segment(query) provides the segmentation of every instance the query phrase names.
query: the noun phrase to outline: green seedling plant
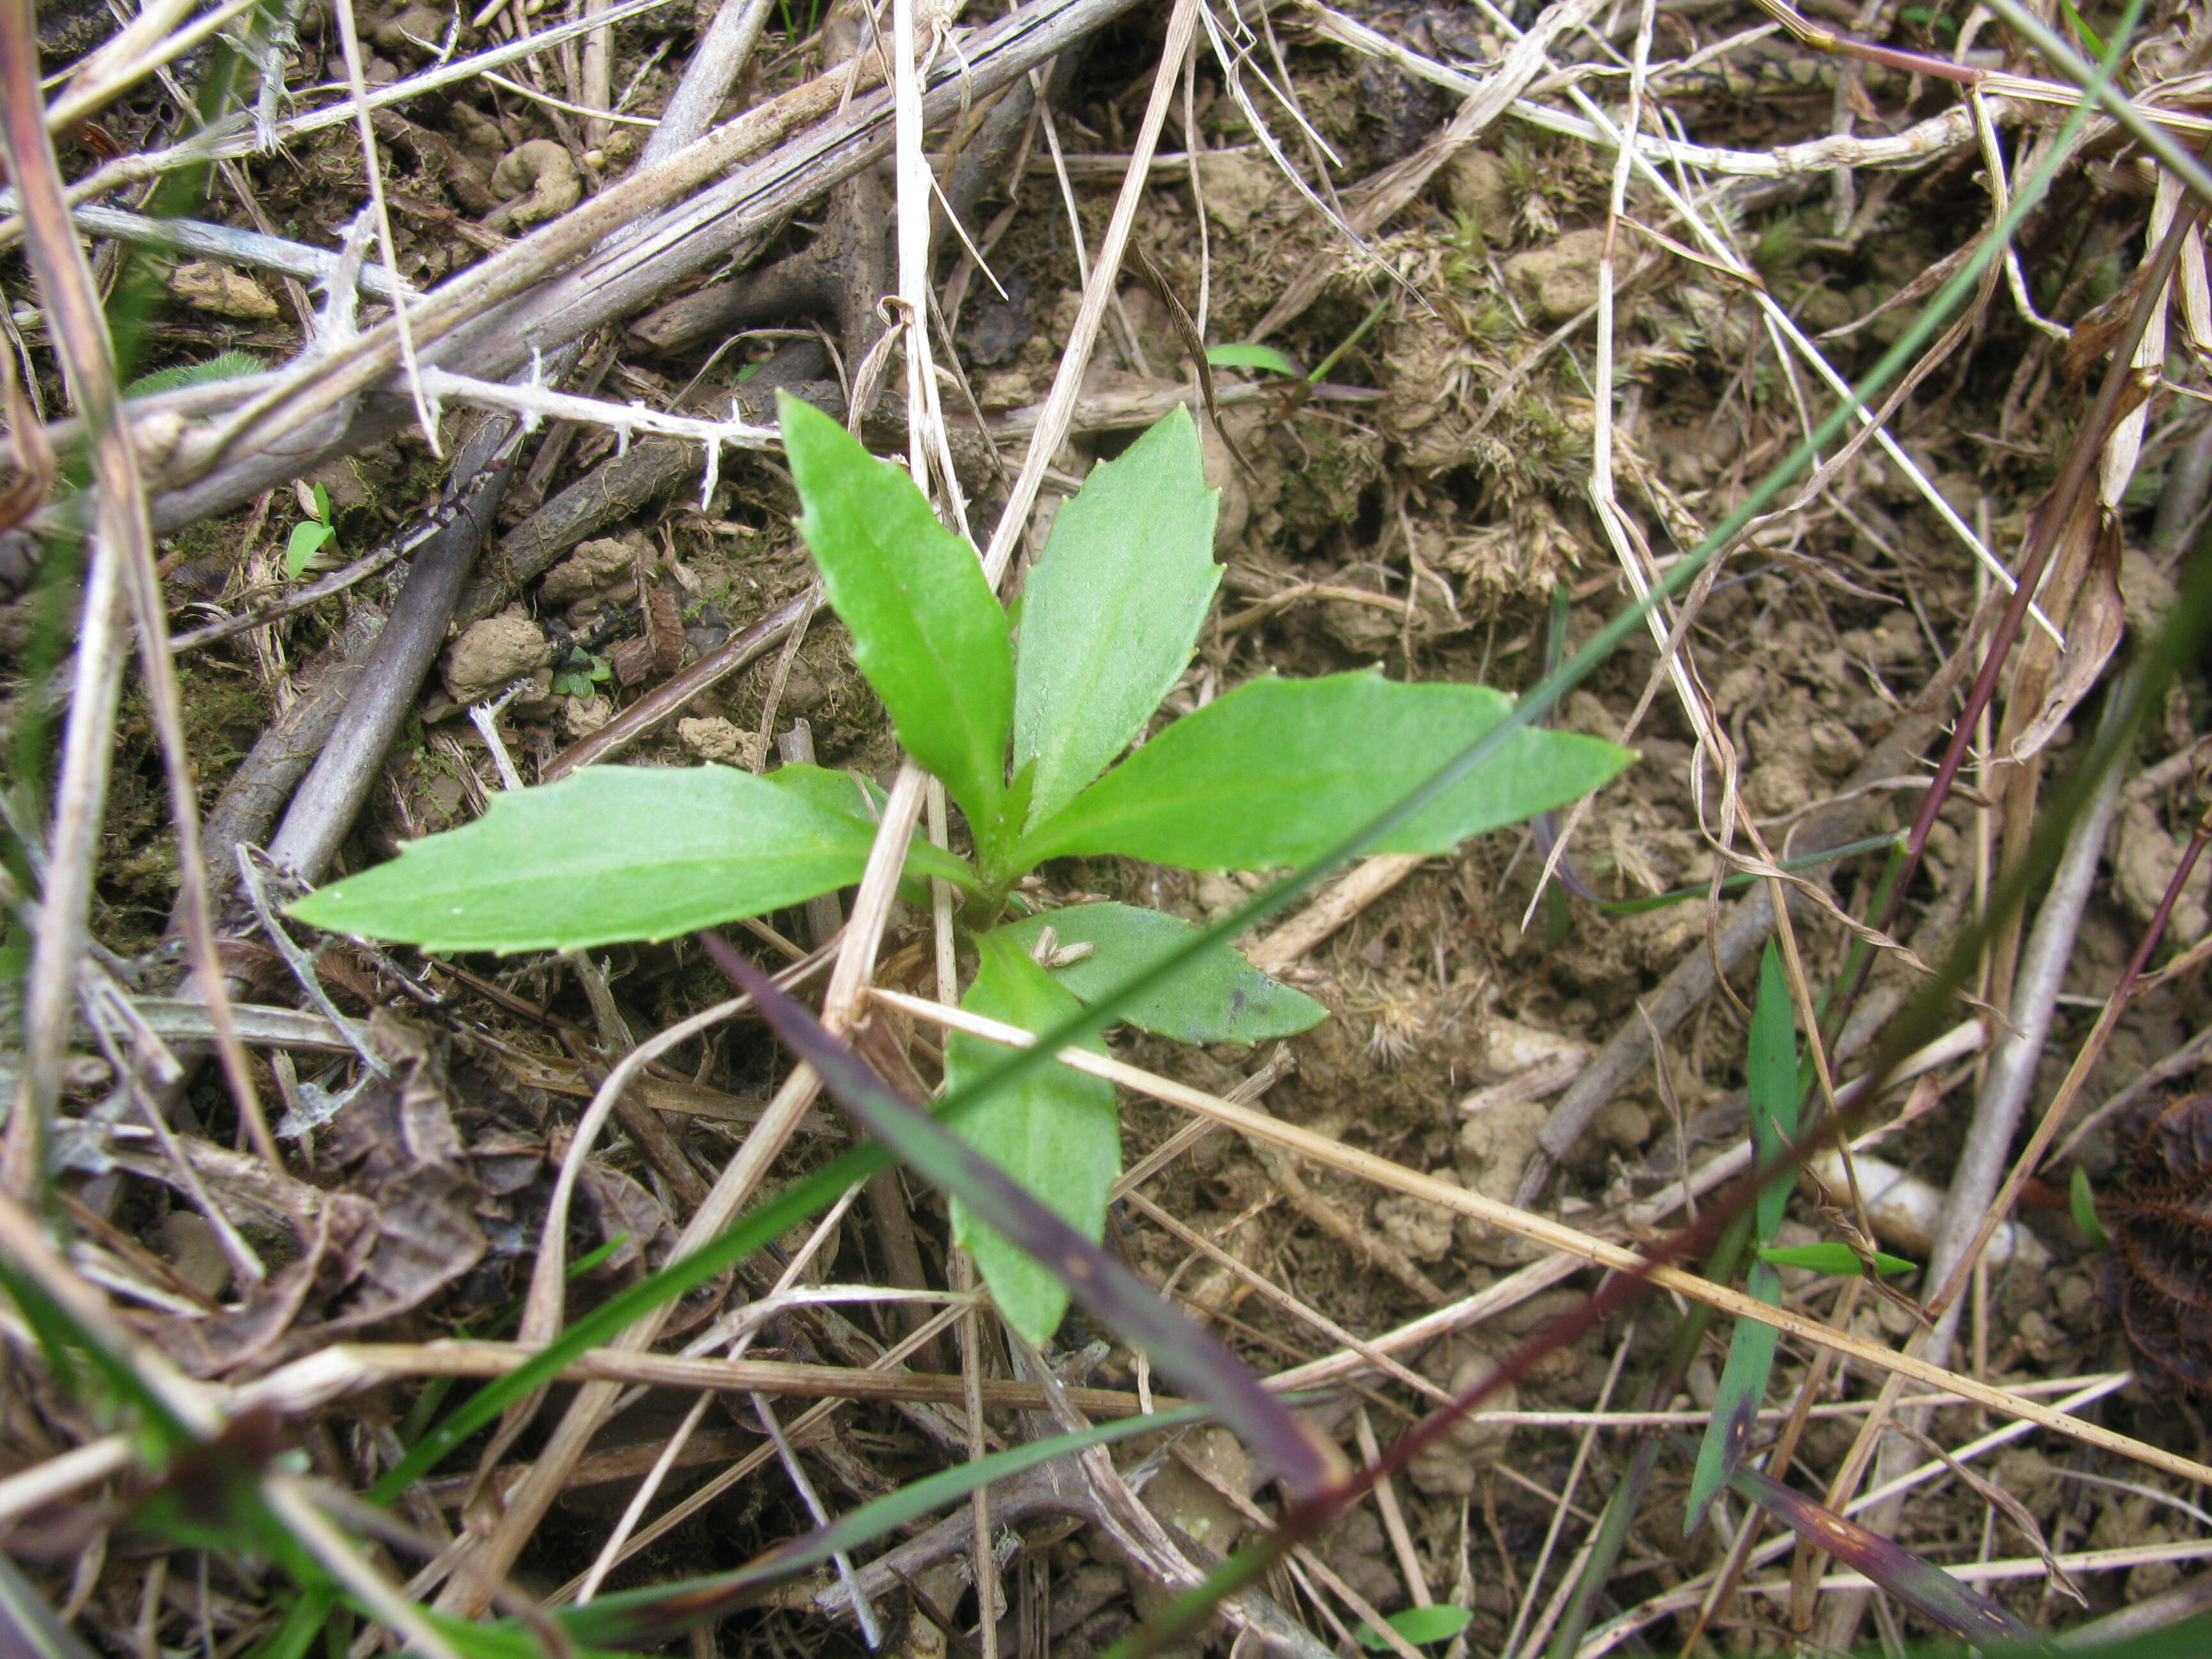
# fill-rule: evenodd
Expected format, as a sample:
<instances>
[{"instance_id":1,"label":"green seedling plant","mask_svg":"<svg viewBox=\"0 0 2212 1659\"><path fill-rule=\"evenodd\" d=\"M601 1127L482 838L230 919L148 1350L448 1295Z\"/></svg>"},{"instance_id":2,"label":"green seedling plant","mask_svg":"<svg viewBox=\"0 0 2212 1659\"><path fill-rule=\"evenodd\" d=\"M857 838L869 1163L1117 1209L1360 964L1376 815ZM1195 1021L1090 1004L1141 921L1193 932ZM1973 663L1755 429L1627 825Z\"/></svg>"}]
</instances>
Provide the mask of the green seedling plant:
<instances>
[{"instance_id":1,"label":"green seedling plant","mask_svg":"<svg viewBox=\"0 0 2212 1659\"><path fill-rule=\"evenodd\" d=\"M940 781L966 820L969 855L917 842L905 874L951 884L964 948L976 963L963 1007L1030 1030L1049 1030L1186 945L1195 930L1175 916L1119 902L1035 909L1024 880L1052 859L1113 854L1203 872L1266 870L1314 859L1508 719L1512 700L1481 686L1396 684L1373 672L1246 683L1146 737L1157 708L1188 668L1221 574L1212 556L1216 507L1189 413L1170 413L1065 504L1024 588L1016 629L968 543L949 533L903 470L873 459L834 421L787 396L781 408L784 444L804 511L798 521L862 672L880 698L908 754ZM559 784L502 794L479 823L410 845L398 860L309 895L292 913L321 927L456 950L565 949L671 937L796 903L859 880L876 835L877 795L851 775L792 764L764 777L731 769L588 768ZM1098 1239L1120 1154L1115 1095L1105 1081L1055 1065L978 1101L959 1120L962 1137L1086 1237ZM1581 796L1618 774L1632 753L1583 736L1512 729L1494 755L1370 849L1431 854ZM1304 1030L1324 1016L1323 1006L1218 944L1200 951L1170 982L1117 1011L1125 1022L1179 1041L1252 1042ZM1064 1285L955 1200L954 1226L1012 1326L1033 1342L1048 1339L1067 1305ZM957 1091L998 1063L992 1046L956 1035L947 1047L947 1085Z\"/></svg>"},{"instance_id":2,"label":"green seedling plant","mask_svg":"<svg viewBox=\"0 0 2212 1659\"><path fill-rule=\"evenodd\" d=\"M328 567L334 561L322 550L334 541L337 534L329 493L324 484L295 483L295 489L304 517L292 530L288 539L284 560L287 579L296 580L311 569Z\"/></svg>"}]
</instances>

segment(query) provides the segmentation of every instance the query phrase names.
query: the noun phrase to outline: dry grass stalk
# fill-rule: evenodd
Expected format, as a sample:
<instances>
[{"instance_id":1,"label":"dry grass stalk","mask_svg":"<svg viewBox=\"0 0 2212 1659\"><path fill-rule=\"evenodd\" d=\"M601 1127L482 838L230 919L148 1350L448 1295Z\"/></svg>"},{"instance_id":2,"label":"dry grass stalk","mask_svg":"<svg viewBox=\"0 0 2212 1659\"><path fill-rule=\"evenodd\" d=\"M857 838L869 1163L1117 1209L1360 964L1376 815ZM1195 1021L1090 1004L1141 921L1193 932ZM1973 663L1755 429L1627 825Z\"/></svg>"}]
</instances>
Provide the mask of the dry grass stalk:
<instances>
[{"instance_id":1,"label":"dry grass stalk","mask_svg":"<svg viewBox=\"0 0 2212 1659\"><path fill-rule=\"evenodd\" d=\"M1655 1288L1672 1291L1734 1317L1756 1319L1793 1338L1826 1348L1893 1379L1921 1382L2185 1479L2212 1480L2212 1468L1914 1357L1883 1349L1851 1334L1672 1267L1655 1267L1638 1254L1543 1216L1505 1204L1107 1056L1070 1047L1055 1056L1060 1063L1206 1116L1328 1166L1451 1210L1613 1273L1639 1273ZM1032 1046L1036 1035L991 1019L899 993L878 989L874 997L887 1007L1009 1047Z\"/></svg>"}]
</instances>

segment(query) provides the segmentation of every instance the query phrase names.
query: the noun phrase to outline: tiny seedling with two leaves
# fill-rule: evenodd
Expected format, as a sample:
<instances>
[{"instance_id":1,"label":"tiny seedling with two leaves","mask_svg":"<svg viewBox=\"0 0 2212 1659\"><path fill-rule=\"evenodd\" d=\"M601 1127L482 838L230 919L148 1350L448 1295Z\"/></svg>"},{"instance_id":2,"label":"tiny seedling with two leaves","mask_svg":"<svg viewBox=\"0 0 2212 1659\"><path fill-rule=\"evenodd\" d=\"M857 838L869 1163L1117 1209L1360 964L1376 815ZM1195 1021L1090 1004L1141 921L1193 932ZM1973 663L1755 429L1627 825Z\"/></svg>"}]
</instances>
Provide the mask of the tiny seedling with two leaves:
<instances>
[{"instance_id":1,"label":"tiny seedling with two leaves","mask_svg":"<svg viewBox=\"0 0 2212 1659\"><path fill-rule=\"evenodd\" d=\"M327 568L336 562L325 550L337 538L332 507L327 489L322 483L295 483L295 489L304 516L289 535L284 561L286 576L295 580L311 569Z\"/></svg>"},{"instance_id":2,"label":"tiny seedling with two leaves","mask_svg":"<svg viewBox=\"0 0 2212 1659\"><path fill-rule=\"evenodd\" d=\"M1181 947L1193 930L1176 917L1114 902L1030 912L1016 890L1037 866L1060 856L1115 854L1199 871L1263 870L1316 859L1422 784L1507 715L1508 696L1476 685L1395 684L1374 672L1249 682L1143 738L1158 704L1186 670L1221 574L1212 556L1216 507L1190 415L1178 409L1092 475L1060 511L1011 619L968 544L947 532L904 471L873 459L833 420L786 397L782 436L804 511L798 523L865 674L913 758L941 781L966 820L969 856L916 842L906 875L948 881L962 896L957 922L976 967L962 1006L1030 1030L1048 1029ZM659 939L798 903L859 880L875 836L877 796L851 775L790 764L765 777L732 769L588 768L560 783L502 794L479 823L411 843L397 860L308 895L292 912L313 926L446 949L510 951ZM1098 1239L1121 1150L1111 1085L1064 1066L1046 1067L977 1102L959 1121L960 1133L1072 1224ZM1369 849L1431 854L1579 797L1614 776L1633 754L1587 737L1522 728L1494 756ZM1168 984L1119 1010L1127 1023L1182 1041L1251 1042L1304 1030L1324 1016L1321 1004L1257 971L1225 944L1199 954ZM1048 1338L1066 1307L1059 1281L956 1203L954 1224L1010 1324L1034 1342ZM997 1050L956 1035L946 1051L954 1086L989 1070Z\"/></svg>"}]
</instances>

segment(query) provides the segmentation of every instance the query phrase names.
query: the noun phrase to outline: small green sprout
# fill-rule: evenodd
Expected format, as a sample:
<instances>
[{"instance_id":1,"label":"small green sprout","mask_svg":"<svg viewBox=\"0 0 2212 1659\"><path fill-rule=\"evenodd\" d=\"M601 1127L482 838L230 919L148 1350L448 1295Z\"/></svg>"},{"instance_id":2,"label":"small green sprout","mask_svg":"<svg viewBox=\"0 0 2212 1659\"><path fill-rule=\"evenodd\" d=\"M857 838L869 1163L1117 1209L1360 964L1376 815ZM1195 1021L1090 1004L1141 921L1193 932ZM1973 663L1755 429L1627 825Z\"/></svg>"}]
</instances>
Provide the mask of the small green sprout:
<instances>
[{"instance_id":1,"label":"small green sprout","mask_svg":"<svg viewBox=\"0 0 2212 1659\"><path fill-rule=\"evenodd\" d=\"M329 568L336 561L322 550L334 542L337 533L332 520L332 508L326 488L319 482L310 486L295 483L295 488L304 518L294 526L288 541L284 560L287 579L296 580L310 569Z\"/></svg>"}]
</instances>

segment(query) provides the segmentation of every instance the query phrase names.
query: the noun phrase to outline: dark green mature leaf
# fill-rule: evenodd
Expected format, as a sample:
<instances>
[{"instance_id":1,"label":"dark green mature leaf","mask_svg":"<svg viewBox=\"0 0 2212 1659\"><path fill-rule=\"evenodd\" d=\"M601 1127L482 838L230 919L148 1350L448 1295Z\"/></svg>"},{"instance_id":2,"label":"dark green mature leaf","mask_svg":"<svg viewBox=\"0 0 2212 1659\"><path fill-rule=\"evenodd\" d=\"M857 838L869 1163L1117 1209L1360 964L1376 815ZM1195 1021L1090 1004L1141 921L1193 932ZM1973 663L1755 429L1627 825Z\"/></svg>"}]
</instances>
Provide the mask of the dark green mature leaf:
<instances>
[{"instance_id":1,"label":"dark green mature leaf","mask_svg":"<svg viewBox=\"0 0 2212 1659\"><path fill-rule=\"evenodd\" d=\"M793 903L859 880L873 840L872 826L856 816L828 809L802 793L727 767L684 769L590 767L556 784L499 794L479 822L406 845L397 860L332 883L289 908L295 917L330 931L404 940L437 949L510 951L662 939ZM960 861L917 842L909 867L971 886L975 877Z\"/></svg>"},{"instance_id":2,"label":"dark green mature leaf","mask_svg":"<svg viewBox=\"0 0 2212 1659\"><path fill-rule=\"evenodd\" d=\"M957 1125L960 1137L1089 1242L1102 1237L1108 1194L1121 1166L1118 1123L1113 1087L1104 1081L1055 1063L980 1100ZM956 1195L951 1206L956 1238L971 1254L1004 1318L1033 1346L1048 1342L1066 1312L1069 1294L1062 1277L990 1226L966 1200ZM980 972L960 1005L965 1009L1033 1030L1050 1030L1079 1009L1078 999L1053 981L1008 933L998 930L980 937ZM948 1042L945 1069L949 1087L958 1090L994 1067L1002 1054L995 1046L955 1032ZM1104 1045L1094 1036L1083 1045L1102 1053Z\"/></svg>"},{"instance_id":3,"label":"dark green mature leaf","mask_svg":"<svg viewBox=\"0 0 2212 1659\"><path fill-rule=\"evenodd\" d=\"M752 1604L767 1590L843 1553L854 1551L994 1481L1006 1480L1044 1462L1089 1448L1203 1421L1212 1414L1203 1407L1194 1406L1109 1423L1011 1447L927 1475L866 1504L819 1528L778 1546L735 1571L605 1595L585 1607L562 1610L558 1616L570 1638L597 1646L650 1647Z\"/></svg>"},{"instance_id":4,"label":"dark green mature leaf","mask_svg":"<svg viewBox=\"0 0 2212 1659\"><path fill-rule=\"evenodd\" d=\"M1020 850L1024 864L1074 853L1115 853L1200 870L1252 869L1298 863L1328 848L1370 821L1378 803L1407 795L1504 720L1512 705L1504 694L1477 686L1396 684L1368 671L1304 681L1264 679L1248 684L1168 727L1031 834ZM1585 737L1524 728L1512 732L1499 751L1436 802L1364 849L1441 853L1472 836L1573 799L1608 781L1634 758L1633 752Z\"/></svg>"},{"instance_id":5,"label":"dark green mature leaf","mask_svg":"<svg viewBox=\"0 0 2212 1659\"><path fill-rule=\"evenodd\" d=\"M1074 1231L927 1112L904 1101L858 1055L757 967L725 946L715 958L749 995L780 1038L821 1075L826 1090L889 1150L927 1180L965 1202L1037 1261L1053 1266L1095 1317L1150 1354L1158 1368L1186 1393L1205 1401L1297 1498L1308 1498L1332 1486L1345 1471L1341 1455L1329 1440L1269 1393L1243 1363L1159 1296L1119 1259ZM963 1125L982 1102L961 1109Z\"/></svg>"},{"instance_id":6,"label":"dark green mature leaf","mask_svg":"<svg viewBox=\"0 0 2212 1659\"><path fill-rule=\"evenodd\" d=\"M1048 543L1024 586L1015 692L1015 766L1036 762L1028 824L1048 819L1091 782L1136 736L1185 667L1221 573L1212 557L1218 495L1206 484L1199 436L1188 410L1177 406L1118 460L1099 464L1055 518Z\"/></svg>"},{"instance_id":7,"label":"dark green mature leaf","mask_svg":"<svg viewBox=\"0 0 2212 1659\"><path fill-rule=\"evenodd\" d=\"M1249 1043L1305 1030L1327 1015L1322 1004L1252 968L1233 947L1221 944L1201 953L1170 982L1141 994L1121 1010L1121 1018L1142 1029L1183 1042ZM1061 946L1094 945L1094 954L1050 970L1050 978L1083 1003L1092 1003L1186 942L1197 929L1173 916L1144 908L1107 902L1069 907L1030 918L1001 930L1029 951L1048 926Z\"/></svg>"},{"instance_id":8,"label":"dark green mature leaf","mask_svg":"<svg viewBox=\"0 0 2212 1659\"><path fill-rule=\"evenodd\" d=\"M779 400L786 450L805 510L797 524L820 568L824 591L852 635L854 660L892 716L900 741L920 764L938 777L977 826L995 823L1002 793L1012 712L1012 663L1007 622L972 549L945 529L905 471L874 459L833 420L786 393Z\"/></svg>"}]
</instances>

